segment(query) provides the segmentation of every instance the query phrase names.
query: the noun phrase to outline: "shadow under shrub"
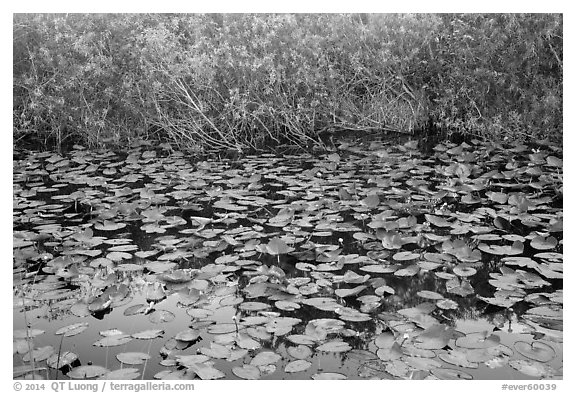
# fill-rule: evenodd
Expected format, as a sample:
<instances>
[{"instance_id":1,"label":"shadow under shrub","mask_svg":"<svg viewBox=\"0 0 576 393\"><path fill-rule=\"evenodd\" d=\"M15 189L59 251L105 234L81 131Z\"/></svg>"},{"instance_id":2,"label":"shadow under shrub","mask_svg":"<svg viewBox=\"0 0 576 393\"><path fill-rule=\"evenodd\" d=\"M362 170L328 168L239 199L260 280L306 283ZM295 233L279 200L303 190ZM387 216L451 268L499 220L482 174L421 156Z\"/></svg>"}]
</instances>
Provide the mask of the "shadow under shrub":
<instances>
[{"instance_id":1,"label":"shadow under shrub","mask_svg":"<svg viewBox=\"0 0 576 393\"><path fill-rule=\"evenodd\" d=\"M47 147L79 142L91 146L110 144L120 146L135 139L162 138L189 150L248 150L289 143L304 148L323 144L321 134L336 129L413 132L431 122L441 129L495 139L530 139L547 137L562 140L562 15L396 14L353 15L317 14L209 14L140 14L15 14L14 19L14 142L30 138Z\"/></svg>"}]
</instances>

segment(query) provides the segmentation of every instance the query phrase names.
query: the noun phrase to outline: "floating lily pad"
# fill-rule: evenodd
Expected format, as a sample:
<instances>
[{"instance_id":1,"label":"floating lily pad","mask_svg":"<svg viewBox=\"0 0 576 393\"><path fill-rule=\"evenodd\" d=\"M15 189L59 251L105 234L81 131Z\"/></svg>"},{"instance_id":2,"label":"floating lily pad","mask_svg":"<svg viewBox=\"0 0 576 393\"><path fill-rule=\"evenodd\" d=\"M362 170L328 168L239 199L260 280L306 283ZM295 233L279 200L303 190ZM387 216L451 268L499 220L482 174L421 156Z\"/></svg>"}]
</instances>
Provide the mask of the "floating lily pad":
<instances>
[{"instance_id":1,"label":"floating lily pad","mask_svg":"<svg viewBox=\"0 0 576 393\"><path fill-rule=\"evenodd\" d=\"M316 338L312 336L306 335L296 334L292 334L294 335L289 335L285 337L290 341L295 344L308 345L312 345L316 343Z\"/></svg>"},{"instance_id":2,"label":"floating lily pad","mask_svg":"<svg viewBox=\"0 0 576 393\"><path fill-rule=\"evenodd\" d=\"M153 323L157 324L166 322L170 322L174 320L175 318L175 314L167 310L163 310L157 309L148 315L148 319Z\"/></svg>"},{"instance_id":3,"label":"floating lily pad","mask_svg":"<svg viewBox=\"0 0 576 393\"><path fill-rule=\"evenodd\" d=\"M352 349L350 345L347 343L342 341L334 340L335 341L330 341L321 345L316 348L316 350L320 351L329 352L344 352L348 351Z\"/></svg>"},{"instance_id":4,"label":"floating lily pad","mask_svg":"<svg viewBox=\"0 0 576 393\"><path fill-rule=\"evenodd\" d=\"M192 364L188 367L192 371L199 377L203 380L211 380L223 378L225 377L225 374L221 371L208 364L202 363L198 363L196 364Z\"/></svg>"},{"instance_id":5,"label":"floating lily pad","mask_svg":"<svg viewBox=\"0 0 576 393\"><path fill-rule=\"evenodd\" d=\"M76 367L66 374L69 378L78 379L87 379L99 377L111 371L101 366L93 365L84 365L82 366Z\"/></svg>"},{"instance_id":6,"label":"floating lily pad","mask_svg":"<svg viewBox=\"0 0 576 393\"><path fill-rule=\"evenodd\" d=\"M538 341L534 341L530 343L523 341L518 341L514 343L514 348L521 354L530 359L535 360L542 362L547 362L551 360L555 357L555 350L549 345L543 342Z\"/></svg>"},{"instance_id":7,"label":"floating lily pad","mask_svg":"<svg viewBox=\"0 0 576 393\"><path fill-rule=\"evenodd\" d=\"M335 292L336 295L343 298L344 297L354 296L358 294L368 287L365 285L360 285L358 286L353 288L347 289L337 289Z\"/></svg>"},{"instance_id":8,"label":"floating lily pad","mask_svg":"<svg viewBox=\"0 0 576 393\"><path fill-rule=\"evenodd\" d=\"M347 307L339 307L335 309L336 312L342 320L355 322L359 322L371 320L373 318L368 314L366 314L351 308Z\"/></svg>"},{"instance_id":9,"label":"floating lily pad","mask_svg":"<svg viewBox=\"0 0 576 393\"><path fill-rule=\"evenodd\" d=\"M393 255L393 259L399 261L409 261L414 260L420 258L420 254L413 253L408 251L402 251Z\"/></svg>"},{"instance_id":10,"label":"floating lily pad","mask_svg":"<svg viewBox=\"0 0 576 393\"><path fill-rule=\"evenodd\" d=\"M104 347L110 347L122 345L132 341L132 337L126 334L115 334L117 335L113 335L105 337L97 341L92 344L93 346Z\"/></svg>"},{"instance_id":11,"label":"floating lily pad","mask_svg":"<svg viewBox=\"0 0 576 393\"><path fill-rule=\"evenodd\" d=\"M537 236L531 240L530 244L532 248L539 250L548 250L556 248L558 244L558 242L556 238L552 236L545 237L539 236Z\"/></svg>"},{"instance_id":12,"label":"floating lily pad","mask_svg":"<svg viewBox=\"0 0 576 393\"><path fill-rule=\"evenodd\" d=\"M464 265L458 265L453 268L454 275L455 274L461 277L468 277L476 274L477 270L472 267Z\"/></svg>"},{"instance_id":13,"label":"floating lily pad","mask_svg":"<svg viewBox=\"0 0 576 393\"><path fill-rule=\"evenodd\" d=\"M255 350L260 348L261 346L259 342L253 339L245 334L240 333L235 340L238 347L248 350Z\"/></svg>"},{"instance_id":14,"label":"floating lily pad","mask_svg":"<svg viewBox=\"0 0 576 393\"><path fill-rule=\"evenodd\" d=\"M140 352L123 352L125 353L120 353L116 355L116 357L121 363L131 365L135 365L142 364L146 361L150 359L150 355Z\"/></svg>"},{"instance_id":15,"label":"floating lily pad","mask_svg":"<svg viewBox=\"0 0 576 393\"><path fill-rule=\"evenodd\" d=\"M275 303L275 307L282 310L289 311L293 311L299 309L300 309L301 306L297 303L289 301L276 301Z\"/></svg>"},{"instance_id":16,"label":"floating lily pad","mask_svg":"<svg viewBox=\"0 0 576 393\"><path fill-rule=\"evenodd\" d=\"M106 373L99 379L110 380L135 380L141 375L139 369L135 368L124 368L122 369L114 370Z\"/></svg>"},{"instance_id":17,"label":"floating lily pad","mask_svg":"<svg viewBox=\"0 0 576 393\"><path fill-rule=\"evenodd\" d=\"M273 352L267 351L261 351L263 352L259 352L251 361L250 364L254 366L263 366L275 363L281 360L281 356Z\"/></svg>"},{"instance_id":18,"label":"floating lily pad","mask_svg":"<svg viewBox=\"0 0 576 393\"><path fill-rule=\"evenodd\" d=\"M303 345L299 345L295 347L288 347L287 350L288 354L293 357L297 359L305 359L311 356L312 355L312 351L309 346Z\"/></svg>"},{"instance_id":19,"label":"floating lily pad","mask_svg":"<svg viewBox=\"0 0 576 393\"><path fill-rule=\"evenodd\" d=\"M23 358L24 361L29 362L33 360L35 362L41 362L49 358L54 352L54 348L51 346L46 346L42 347L36 348L24 355Z\"/></svg>"},{"instance_id":20,"label":"floating lily pad","mask_svg":"<svg viewBox=\"0 0 576 393\"><path fill-rule=\"evenodd\" d=\"M66 351L59 354L57 353L52 354L47 360L47 364L50 368L59 369L63 367L68 366L74 362L78 359L78 355L68 351Z\"/></svg>"},{"instance_id":21,"label":"floating lily pad","mask_svg":"<svg viewBox=\"0 0 576 393\"><path fill-rule=\"evenodd\" d=\"M153 339L159 337L160 337L164 334L164 330L156 329L151 329L132 334L131 337L138 339L146 340Z\"/></svg>"},{"instance_id":22,"label":"floating lily pad","mask_svg":"<svg viewBox=\"0 0 576 393\"><path fill-rule=\"evenodd\" d=\"M455 301L448 299L437 300L436 305L437 307L446 310L453 310L458 308L458 303L455 302Z\"/></svg>"},{"instance_id":23,"label":"floating lily pad","mask_svg":"<svg viewBox=\"0 0 576 393\"><path fill-rule=\"evenodd\" d=\"M232 370L233 374L239 377L240 378L250 380L256 380L260 378L261 374L259 368L256 366L248 364L245 364L240 367L233 367Z\"/></svg>"},{"instance_id":24,"label":"floating lily pad","mask_svg":"<svg viewBox=\"0 0 576 393\"><path fill-rule=\"evenodd\" d=\"M324 311L333 311L342 306L333 298L325 297L318 297L316 298L302 299L301 303L312 306Z\"/></svg>"},{"instance_id":25,"label":"floating lily pad","mask_svg":"<svg viewBox=\"0 0 576 393\"><path fill-rule=\"evenodd\" d=\"M415 294L418 295L420 297L427 299L435 300L439 300L444 299L443 295L440 294L436 292L424 290L420 291L419 291Z\"/></svg>"},{"instance_id":26,"label":"floating lily pad","mask_svg":"<svg viewBox=\"0 0 576 393\"><path fill-rule=\"evenodd\" d=\"M193 329L186 329L176 334L174 338L177 340L182 341L190 342L195 341L199 338L201 333L199 330Z\"/></svg>"},{"instance_id":27,"label":"floating lily pad","mask_svg":"<svg viewBox=\"0 0 576 393\"><path fill-rule=\"evenodd\" d=\"M62 335L65 337L69 337L74 336L82 332L88 328L88 323L77 323L75 324L69 325L61 328L57 330L54 334L58 335Z\"/></svg>"},{"instance_id":28,"label":"floating lily pad","mask_svg":"<svg viewBox=\"0 0 576 393\"><path fill-rule=\"evenodd\" d=\"M181 355L177 356L177 363L182 366L187 367L191 364L204 363L210 360L210 357L200 354L196 354L194 355Z\"/></svg>"},{"instance_id":29,"label":"floating lily pad","mask_svg":"<svg viewBox=\"0 0 576 393\"><path fill-rule=\"evenodd\" d=\"M296 360L287 364L284 369L284 372L289 373L295 373L304 371L311 367L312 363L305 360Z\"/></svg>"},{"instance_id":30,"label":"floating lily pad","mask_svg":"<svg viewBox=\"0 0 576 393\"><path fill-rule=\"evenodd\" d=\"M320 372L322 373L317 373L311 376L312 379L317 380L345 380L347 379L346 375L340 373L328 372Z\"/></svg>"},{"instance_id":31,"label":"floating lily pad","mask_svg":"<svg viewBox=\"0 0 576 393\"><path fill-rule=\"evenodd\" d=\"M394 273L395 276L406 277L411 277L415 275L420 271L420 267L416 264L407 267L396 270Z\"/></svg>"},{"instance_id":32,"label":"floating lily pad","mask_svg":"<svg viewBox=\"0 0 576 393\"><path fill-rule=\"evenodd\" d=\"M212 342L209 347L204 347L200 348L200 352L205 355L211 357L211 358L222 359L228 358L231 354L231 345L223 345L213 342Z\"/></svg>"},{"instance_id":33,"label":"floating lily pad","mask_svg":"<svg viewBox=\"0 0 576 393\"><path fill-rule=\"evenodd\" d=\"M266 303L258 302L243 302L245 303L240 304L239 308L243 310L250 311L257 311L264 310L270 308L270 305Z\"/></svg>"},{"instance_id":34,"label":"floating lily pad","mask_svg":"<svg viewBox=\"0 0 576 393\"><path fill-rule=\"evenodd\" d=\"M414 344L417 348L426 349L441 349L445 347L448 343L450 339L454 336L454 332L452 328L440 324L436 324L429 327L417 336L415 337L416 343Z\"/></svg>"}]
</instances>

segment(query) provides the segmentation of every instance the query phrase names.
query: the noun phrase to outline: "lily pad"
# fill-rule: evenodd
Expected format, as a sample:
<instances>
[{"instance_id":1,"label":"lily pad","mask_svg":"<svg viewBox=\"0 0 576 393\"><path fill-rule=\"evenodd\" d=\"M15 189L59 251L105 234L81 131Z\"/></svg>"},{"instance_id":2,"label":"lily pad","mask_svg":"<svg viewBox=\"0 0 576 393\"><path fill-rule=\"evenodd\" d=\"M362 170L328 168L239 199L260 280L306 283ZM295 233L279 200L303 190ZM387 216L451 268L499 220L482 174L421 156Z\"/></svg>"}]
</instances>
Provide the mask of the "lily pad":
<instances>
[{"instance_id":1,"label":"lily pad","mask_svg":"<svg viewBox=\"0 0 576 393\"><path fill-rule=\"evenodd\" d=\"M311 356L313 352L312 351L307 345L297 345L299 346L292 347L288 347L287 350L288 354L293 357L297 359L305 359Z\"/></svg>"},{"instance_id":2,"label":"lily pad","mask_svg":"<svg viewBox=\"0 0 576 393\"><path fill-rule=\"evenodd\" d=\"M135 368L124 368L122 369L114 370L107 373L103 375L100 379L109 380L135 380L141 375L139 369Z\"/></svg>"},{"instance_id":3,"label":"lily pad","mask_svg":"<svg viewBox=\"0 0 576 393\"><path fill-rule=\"evenodd\" d=\"M202 363L198 363L196 364L191 364L188 369L192 370L199 377L203 380L211 380L223 378L226 376L223 372L219 370L208 364Z\"/></svg>"},{"instance_id":4,"label":"lily pad","mask_svg":"<svg viewBox=\"0 0 576 393\"><path fill-rule=\"evenodd\" d=\"M69 337L74 336L82 332L88 328L89 324L84 322L85 323L78 323L66 326L61 328L57 330L54 334L58 335L62 335L65 337Z\"/></svg>"},{"instance_id":5,"label":"lily pad","mask_svg":"<svg viewBox=\"0 0 576 393\"><path fill-rule=\"evenodd\" d=\"M541 236L537 236L531 240L530 244L532 248L539 250L548 250L556 248L558 244L558 242L556 238L552 236L545 237Z\"/></svg>"},{"instance_id":6,"label":"lily pad","mask_svg":"<svg viewBox=\"0 0 576 393\"><path fill-rule=\"evenodd\" d=\"M248 364L245 364L240 367L233 367L232 370L233 374L239 377L240 378L248 380L256 380L260 378L261 374L259 368L256 366Z\"/></svg>"},{"instance_id":7,"label":"lily pad","mask_svg":"<svg viewBox=\"0 0 576 393\"><path fill-rule=\"evenodd\" d=\"M145 340L152 339L156 339L154 338L160 337L164 334L164 330L156 329L149 329L151 330L147 330L135 333L131 335L133 338Z\"/></svg>"},{"instance_id":8,"label":"lily pad","mask_svg":"<svg viewBox=\"0 0 576 393\"><path fill-rule=\"evenodd\" d=\"M123 352L125 353L120 353L116 355L116 357L121 363L131 365L135 365L142 364L146 361L150 359L150 355L140 352Z\"/></svg>"},{"instance_id":9,"label":"lily pad","mask_svg":"<svg viewBox=\"0 0 576 393\"><path fill-rule=\"evenodd\" d=\"M250 364L254 366L263 366L275 363L281 360L281 356L273 352L269 351L261 351L263 352L260 352L251 360Z\"/></svg>"},{"instance_id":10,"label":"lily pad","mask_svg":"<svg viewBox=\"0 0 576 393\"><path fill-rule=\"evenodd\" d=\"M350 345L347 343L342 341L334 340L335 341L330 341L321 345L316 348L318 351L331 352L344 352L348 351L352 349Z\"/></svg>"},{"instance_id":11,"label":"lily pad","mask_svg":"<svg viewBox=\"0 0 576 393\"><path fill-rule=\"evenodd\" d=\"M182 331L181 331L175 335L174 339L181 341L190 342L195 341L199 338L201 333L199 330L193 329L187 329Z\"/></svg>"},{"instance_id":12,"label":"lily pad","mask_svg":"<svg viewBox=\"0 0 576 393\"><path fill-rule=\"evenodd\" d=\"M549 345L543 342L538 341L534 341L530 343L523 341L518 341L514 343L514 348L521 354L530 359L539 361L540 362L547 362L551 360L555 357L555 350Z\"/></svg>"},{"instance_id":13,"label":"lily pad","mask_svg":"<svg viewBox=\"0 0 576 393\"><path fill-rule=\"evenodd\" d=\"M308 369L312 364L312 363L305 360L296 360L289 363L285 366L284 371L284 372L291 373L295 373L304 371Z\"/></svg>"},{"instance_id":14,"label":"lily pad","mask_svg":"<svg viewBox=\"0 0 576 393\"><path fill-rule=\"evenodd\" d=\"M317 380L345 380L347 379L346 375L340 373L328 372L320 372L322 373L317 373L311 376L312 379Z\"/></svg>"},{"instance_id":15,"label":"lily pad","mask_svg":"<svg viewBox=\"0 0 576 393\"><path fill-rule=\"evenodd\" d=\"M36 348L29 352L23 356L23 360L27 362L33 361L37 362L41 362L49 358L54 352L54 348L51 346L46 346L42 347Z\"/></svg>"},{"instance_id":16,"label":"lily pad","mask_svg":"<svg viewBox=\"0 0 576 393\"><path fill-rule=\"evenodd\" d=\"M78 355L68 351L66 351L59 354L57 353L52 354L47 360L47 364L50 368L59 369L63 367L68 366L74 362L78 359Z\"/></svg>"},{"instance_id":17,"label":"lily pad","mask_svg":"<svg viewBox=\"0 0 576 393\"><path fill-rule=\"evenodd\" d=\"M472 267L464 265L458 265L453 268L453 272L458 276L463 277L467 277L475 275L478 271Z\"/></svg>"},{"instance_id":18,"label":"lily pad","mask_svg":"<svg viewBox=\"0 0 576 393\"><path fill-rule=\"evenodd\" d=\"M93 365L84 365L82 366L76 367L66 374L69 378L78 379L87 379L99 377L106 374L111 371L101 366Z\"/></svg>"},{"instance_id":19,"label":"lily pad","mask_svg":"<svg viewBox=\"0 0 576 393\"><path fill-rule=\"evenodd\" d=\"M157 324L166 322L170 322L174 320L175 318L175 314L170 311L166 310L161 310L159 309L154 311L148 315L148 319L153 323Z\"/></svg>"},{"instance_id":20,"label":"lily pad","mask_svg":"<svg viewBox=\"0 0 576 393\"><path fill-rule=\"evenodd\" d=\"M122 345L132 341L132 336L125 334L117 334L115 335L107 336L97 341L92 344L93 346L102 347L110 347Z\"/></svg>"}]
</instances>

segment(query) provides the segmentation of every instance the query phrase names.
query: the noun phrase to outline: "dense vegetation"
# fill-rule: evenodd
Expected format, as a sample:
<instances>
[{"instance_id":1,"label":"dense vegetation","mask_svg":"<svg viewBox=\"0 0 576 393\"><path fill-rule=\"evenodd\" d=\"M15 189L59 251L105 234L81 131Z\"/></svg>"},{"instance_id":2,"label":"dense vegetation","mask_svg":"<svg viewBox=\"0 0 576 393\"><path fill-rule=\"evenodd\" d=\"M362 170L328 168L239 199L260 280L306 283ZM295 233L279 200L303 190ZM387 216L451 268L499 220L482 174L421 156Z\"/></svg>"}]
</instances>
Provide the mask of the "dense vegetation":
<instances>
[{"instance_id":1,"label":"dense vegetation","mask_svg":"<svg viewBox=\"0 0 576 393\"><path fill-rule=\"evenodd\" d=\"M13 90L14 142L18 146L28 142L58 148L75 142L90 146L109 144L119 146L138 138L167 141L189 150L225 149L244 150L282 144L303 146L322 145L321 133L340 128L377 131L394 130L405 132L433 128L493 139L541 139L547 137L557 141L562 139L562 92L563 52L562 15L553 14L400 14L346 15L324 14L273 15L121 14L20 14L13 17Z\"/></svg>"}]
</instances>

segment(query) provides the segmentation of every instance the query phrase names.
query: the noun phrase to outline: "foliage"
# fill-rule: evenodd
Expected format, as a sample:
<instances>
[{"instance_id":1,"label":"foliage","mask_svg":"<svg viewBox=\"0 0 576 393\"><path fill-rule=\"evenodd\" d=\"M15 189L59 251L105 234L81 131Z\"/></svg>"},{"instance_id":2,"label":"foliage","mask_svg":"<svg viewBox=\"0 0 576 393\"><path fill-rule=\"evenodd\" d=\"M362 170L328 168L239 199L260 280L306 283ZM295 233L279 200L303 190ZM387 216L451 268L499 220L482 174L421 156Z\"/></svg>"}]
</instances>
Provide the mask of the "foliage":
<instances>
[{"instance_id":1,"label":"foliage","mask_svg":"<svg viewBox=\"0 0 576 393\"><path fill-rule=\"evenodd\" d=\"M321 133L340 128L380 131L393 129L410 133L431 123L443 129L493 138L532 139L550 135L559 141L562 131L562 15L476 14L350 14L269 14L261 15L239 14L15 14L13 28L14 72L14 135L16 142L32 141L58 147L73 141L95 146L109 142L118 146L133 139L165 139L190 149L246 149L286 143L299 146L322 145Z\"/></svg>"}]
</instances>

